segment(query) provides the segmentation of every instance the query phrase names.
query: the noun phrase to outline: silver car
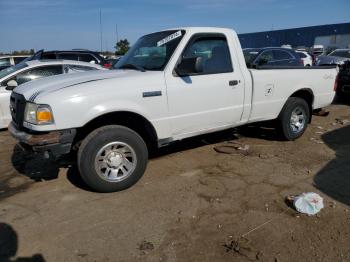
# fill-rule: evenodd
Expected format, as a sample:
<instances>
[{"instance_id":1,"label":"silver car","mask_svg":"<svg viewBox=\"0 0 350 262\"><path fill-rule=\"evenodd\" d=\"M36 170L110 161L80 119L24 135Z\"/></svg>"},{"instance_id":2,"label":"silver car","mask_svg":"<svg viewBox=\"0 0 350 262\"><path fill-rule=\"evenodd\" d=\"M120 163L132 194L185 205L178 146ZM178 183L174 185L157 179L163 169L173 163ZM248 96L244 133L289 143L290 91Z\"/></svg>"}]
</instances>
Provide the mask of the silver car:
<instances>
[{"instance_id":1,"label":"silver car","mask_svg":"<svg viewBox=\"0 0 350 262\"><path fill-rule=\"evenodd\" d=\"M350 49L337 49L327 55L322 55L317 57L316 61L316 65L320 66L325 65L340 65L345 63L343 62L350 60Z\"/></svg>"},{"instance_id":2,"label":"silver car","mask_svg":"<svg viewBox=\"0 0 350 262\"><path fill-rule=\"evenodd\" d=\"M11 67L4 69L0 71L0 129L7 127L11 120L11 115L9 106L11 93L14 88L26 82L41 78L62 74L66 74L96 70L102 70L103 68L99 65L84 62L65 60L37 60L31 61L23 62Z\"/></svg>"}]
</instances>

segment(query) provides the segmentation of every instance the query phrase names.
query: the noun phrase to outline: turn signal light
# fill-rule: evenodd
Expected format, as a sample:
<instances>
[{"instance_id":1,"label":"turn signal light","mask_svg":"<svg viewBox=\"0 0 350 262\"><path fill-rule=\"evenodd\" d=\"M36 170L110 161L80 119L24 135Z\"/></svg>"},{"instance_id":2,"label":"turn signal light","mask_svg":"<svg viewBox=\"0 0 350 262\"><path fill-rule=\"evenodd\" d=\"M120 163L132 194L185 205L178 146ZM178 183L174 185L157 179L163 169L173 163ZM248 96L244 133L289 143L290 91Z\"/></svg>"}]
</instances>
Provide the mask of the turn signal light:
<instances>
[{"instance_id":1,"label":"turn signal light","mask_svg":"<svg viewBox=\"0 0 350 262\"><path fill-rule=\"evenodd\" d=\"M38 122L51 122L53 119L51 112L47 111L37 111L37 113L36 117Z\"/></svg>"}]
</instances>

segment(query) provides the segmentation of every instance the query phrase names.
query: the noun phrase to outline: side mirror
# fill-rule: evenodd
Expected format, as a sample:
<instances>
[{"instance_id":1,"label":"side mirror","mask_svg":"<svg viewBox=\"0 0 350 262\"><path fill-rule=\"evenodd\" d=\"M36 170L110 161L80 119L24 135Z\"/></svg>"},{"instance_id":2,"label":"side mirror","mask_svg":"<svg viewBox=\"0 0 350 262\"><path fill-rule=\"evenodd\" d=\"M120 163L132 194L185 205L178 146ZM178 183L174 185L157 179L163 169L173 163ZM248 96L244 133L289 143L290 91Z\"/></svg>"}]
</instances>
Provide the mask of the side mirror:
<instances>
[{"instance_id":1,"label":"side mirror","mask_svg":"<svg viewBox=\"0 0 350 262\"><path fill-rule=\"evenodd\" d=\"M6 86L6 90L11 90L11 91L17 87L18 85L18 84L15 80L11 80L7 82Z\"/></svg>"},{"instance_id":2,"label":"side mirror","mask_svg":"<svg viewBox=\"0 0 350 262\"><path fill-rule=\"evenodd\" d=\"M179 76L187 76L193 74L197 74L203 72L203 58L201 57L195 57L193 58L183 58L176 68L175 71Z\"/></svg>"}]
</instances>

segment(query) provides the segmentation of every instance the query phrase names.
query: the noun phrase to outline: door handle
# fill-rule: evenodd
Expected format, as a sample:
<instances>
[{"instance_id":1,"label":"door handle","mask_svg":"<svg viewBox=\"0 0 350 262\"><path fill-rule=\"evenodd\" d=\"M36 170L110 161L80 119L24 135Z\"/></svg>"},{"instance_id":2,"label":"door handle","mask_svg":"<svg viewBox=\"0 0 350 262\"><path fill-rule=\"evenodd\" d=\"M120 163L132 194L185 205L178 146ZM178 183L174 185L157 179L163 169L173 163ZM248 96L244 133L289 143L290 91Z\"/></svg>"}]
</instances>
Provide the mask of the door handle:
<instances>
[{"instance_id":1,"label":"door handle","mask_svg":"<svg viewBox=\"0 0 350 262\"><path fill-rule=\"evenodd\" d=\"M229 86L234 86L238 85L239 82L240 84L240 80L230 80L229 82Z\"/></svg>"}]
</instances>

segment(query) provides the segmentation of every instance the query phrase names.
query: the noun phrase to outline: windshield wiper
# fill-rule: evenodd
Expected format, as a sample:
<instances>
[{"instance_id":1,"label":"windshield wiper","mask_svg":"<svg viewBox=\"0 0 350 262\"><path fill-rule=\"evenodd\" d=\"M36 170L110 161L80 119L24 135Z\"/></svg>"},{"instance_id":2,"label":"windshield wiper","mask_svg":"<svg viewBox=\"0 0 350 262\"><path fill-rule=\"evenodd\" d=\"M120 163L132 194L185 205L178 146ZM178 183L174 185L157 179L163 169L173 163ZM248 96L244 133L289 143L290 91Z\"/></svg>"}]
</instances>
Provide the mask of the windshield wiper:
<instances>
[{"instance_id":1,"label":"windshield wiper","mask_svg":"<svg viewBox=\"0 0 350 262\"><path fill-rule=\"evenodd\" d=\"M118 68L121 69L136 69L142 72L145 72L146 71L145 68L144 68L141 66L135 64L127 63L129 64L125 64Z\"/></svg>"}]
</instances>

